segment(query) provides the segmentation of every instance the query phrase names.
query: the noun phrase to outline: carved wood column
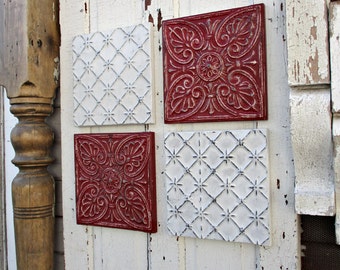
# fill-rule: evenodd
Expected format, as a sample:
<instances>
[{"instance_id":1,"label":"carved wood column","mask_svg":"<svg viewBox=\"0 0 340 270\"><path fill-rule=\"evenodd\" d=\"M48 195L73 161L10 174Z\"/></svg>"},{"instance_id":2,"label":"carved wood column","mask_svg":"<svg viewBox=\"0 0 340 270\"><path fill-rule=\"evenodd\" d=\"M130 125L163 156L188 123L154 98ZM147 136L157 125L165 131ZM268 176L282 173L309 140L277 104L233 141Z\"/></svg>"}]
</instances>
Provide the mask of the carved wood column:
<instances>
[{"instance_id":1,"label":"carved wood column","mask_svg":"<svg viewBox=\"0 0 340 270\"><path fill-rule=\"evenodd\" d=\"M12 189L16 246L18 269L53 269L54 188L54 180L47 170L47 166L54 160L50 155L50 149L53 143L53 133L50 127L45 123L45 119L52 113L52 104L58 84L58 60L60 40L58 16L59 3L55 0L3 0L0 15L1 30L0 35L1 42L0 83L5 85L11 105L11 112L20 120L12 131L11 136L12 143L15 150L15 157L12 162L19 168L19 172L12 183Z\"/></svg>"},{"instance_id":2,"label":"carved wood column","mask_svg":"<svg viewBox=\"0 0 340 270\"><path fill-rule=\"evenodd\" d=\"M18 269L53 269L53 237L54 217L53 213L54 205L54 180L47 170L47 166L53 161L49 154L53 141L53 132L44 122L45 118L50 114L52 110L51 104L35 103L34 104L29 97L25 102L15 99L11 99L11 111L19 120L19 122L12 131L11 136L12 143L16 153L12 162L19 168L19 172L12 182L12 191L14 215L17 261Z\"/></svg>"}]
</instances>

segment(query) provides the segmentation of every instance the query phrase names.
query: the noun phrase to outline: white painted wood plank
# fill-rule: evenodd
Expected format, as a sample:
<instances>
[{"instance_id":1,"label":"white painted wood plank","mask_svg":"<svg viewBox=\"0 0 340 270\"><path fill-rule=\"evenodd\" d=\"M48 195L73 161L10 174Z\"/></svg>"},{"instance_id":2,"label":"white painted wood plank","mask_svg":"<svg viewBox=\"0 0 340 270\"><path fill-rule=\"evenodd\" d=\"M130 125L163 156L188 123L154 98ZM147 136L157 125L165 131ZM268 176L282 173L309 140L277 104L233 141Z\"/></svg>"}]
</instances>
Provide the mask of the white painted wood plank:
<instances>
[{"instance_id":1,"label":"white painted wood plank","mask_svg":"<svg viewBox=\"0 0 340 270\"><path fill-rule=\"evenodd\" d=\"M330 78L329 73L328 38L327 4L329 0L314 0L308 1L291 0L286 1L287 7L287 25L288 61L288 80L290 85L304 85L329 83Z\"/></svg>"},{"instance_id":2,"label":"white painted wood plank","mask_svg":"<svg viewBox=\"0 0 340 270\"><path fill-rule=\"evenodd\" d=\"M155 94L155 106L156 124L149 126L150 130L155 132L156 153L156 157L157 201L158 232L150 235L148 245L149 269L162 269L166 270L177 269L185 269L184 252L185 248L183 240L172 236L168 232L166 226L167 222L166 205L166 200L165 196L166 192L165 183L163 176L164 168L164 146L163 148L164 140L163 135L164 131L164 127L162 123L164 122L163 113L163 90L162 57L161 44L162 42L161 29L158 30L159 16L167 18L173 18L173 7L171 1L152 1L147 11L152 17L154 22L153 35L154 48L152 56L154 60L153 79Z\"/></svg>"},{"instance_id":3,"label":"white painted wood plank","mask_svg":"<svg viewBox=\"0 0 340 270\"><path fill-rule=\"evenodd\" d=\"M213 4L209 1L201 0L193 0L183 1L179 0L178 3L178 13L176 17L179 17L199 14L216 11L240 7L254 4L252 0L233 0L229 1L215 0Z\"/></svg>"},{"instance_id":4,"label":"white painted wood plank","mask_svg":"<svg viewBox=\"0 0 340 270\"><path fill-rule=\"evenodd\" d=\"M125 1L127 0L119 0L115 1L105 0L95 0L90 2L89 9L90 7L90 31L92 32L110 30L114 28L128 26L145 22L148 22L144 18L144 8L143 1L135 0Z\"/></svg>"},{"instance_id":5,"label":"white painted wood plank","mask_svg":"<svg viewBox=\"0 0 340 270\"><path fill-rule=\"evenodd\" d=\"M236 243L230 243L222 241L196 239L186 238L186 269L199 270L207 269L222 270L239 270L256 269L256 246L252 245Z\"/></svg>"},{"instance_id":6,"label":"white painted wood plank","mask_svg":"<svg viewBox=\"0 0 340 270\"><path fill-rule=\"evenodd\" d=\"M267 128L268 132L269 168L269 176L271 184L271 194L270 198L271 216L271 247L259 247L257 251L257 256L256 269L298 269L299 256L298 229L297 218L294 207L294 168L290 141L289 116L289 90L287 82L287 71L286 34L285 23L286 17L284 1L271 0L265 2L266 30L268 101L268 121L258 121L258 128ZM257 0L253 4L263 3L263 1Z\"/></svg>"},{"instance_id":7,"label":"white painted wood plank","mask_svg":"<svg viewBox=\"0 0 340 270\"><path fill-rule=\"evenodd\" d=\"M169 1L163 0L152 0L151 2L150 0L146 8L145 16L147 17L153 21L154 26L158 29L161 26L157 24L162 22L160 21L162 20L169 19L174 17L174 11L176 7L178 4L178 0ZM152 16L149 18L149 14L150 15ZM146 2L148 1L144 1L142 2Z\"/></svg>"},{"instance_id":8,"label":"white painted wood plank","mask_svg":"<svg viewBox=\"0 0 340 270\"><path fill-rule=\"evenodd\" d=\"M62 182L63 202L63 217L64 231L65 269L93 269L93 262L91 265L91 258L90 254L93 253L92 242L91 229L86 226L80 226L76 224L75 197L75 187L73 143L73 133L75 132L73 122L73 110L72 89L73 85L72 76L72 40L75 35L88 32L89 20L86 6L88 2L80 0L70 1L65 0L60 2L60 9L61 39L60 68L62 80L61 81L61 122L62 138L61 136L63 157L62 160L62 178L66 180ZM83 132L89 131L89 129L82 129Z\"/></svg>"},{"instance_id":9,"label":"white painted wood plank","mask_svg":"<svg viewBox=\"0 0 340 270\"><path fill-rule=\"evenodd\" d=\"M94 270L102 270L111 269L120 270L131 269L142 270L147 269L148 265L147 248L147 233L125 230L106 228L94 227L93 256Z\"/></svg>"},{"instance_id":10,"label":"white painted wood plank","mask_svg":"<svg viewBox=\"0 0 340 270\"><path fill-rule=\"evenodd\" d=\"M333 134L334 154L334 161L335 183L335 193L336 219L335 226L336 234L336 238L337 244L340 244L340 49L339 51L340 45L340 2L331 2L329 9L329 20L330 30L329 28L330 36L330 49L331 71L331 93L332 97L333 125L332 130Z\"/></svg>"},{"instance_id":11,"label":"white painted wood plank","mask_svg":"<svg viewBox=\"0 0 340 270\"><path fill-rule=\"evenodd\" d=\"M332 110L336 113L340 113L340 74L339 76L340 68L340 49L339 51L340 45L340 2L333 2L330 4L329 19L329 24L330 26L329 30L330 38L330 53L331 75L331 80L332 102Z\"/></svg>"}]
</instances>

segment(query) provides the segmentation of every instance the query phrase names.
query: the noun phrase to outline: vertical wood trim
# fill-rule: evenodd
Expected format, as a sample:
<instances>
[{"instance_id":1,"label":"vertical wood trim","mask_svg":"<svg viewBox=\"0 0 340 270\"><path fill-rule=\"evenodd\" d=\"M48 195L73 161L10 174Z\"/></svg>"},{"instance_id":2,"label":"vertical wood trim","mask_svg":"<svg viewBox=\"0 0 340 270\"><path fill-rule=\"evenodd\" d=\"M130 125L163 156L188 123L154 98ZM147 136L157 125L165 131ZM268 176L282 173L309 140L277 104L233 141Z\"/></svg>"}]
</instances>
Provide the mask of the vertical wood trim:
<instances>
[{"instance_id":1,"label":"vertical wood trim","mask_svg":"<svg viewBox=\"0 0 340 270\"><path fill-rule=\"evenodd\" d=\"M89 264L93 253L91 244L88 240L87 234L93 234L90 227L77 225L75 217L75 184L74 173L73 132L74 128L73 119L73 106L72 91L73 87L72 72L72 41L75 35L89 32L88 25L88 16L85 9L85 1L81 0L60 0L60 6L61 44L60 50L61 54L60 69L62 79L61 82L61 129L68 132L61 132L62 150L62 178L65 180L62 185L63 203L64 242L65 258L65 269L93 269L93 264ZM111 252L110 258L115 257L112 249L108 248L108 252ZM81 132L90 132L90 128L84 128ZM111 19L115 19L114 14ZM121 241L121 245L125 243ZM91 249L91 253L87 252ZM120 264L114 263L118 266Z\"/></svg>"},{"instance_id":2,"label":"vertical wood trim","mask_svg":"<svg viewBox=\"0 0 340 270\"><path fill-rule=\"evenodd\" d=\"M286 1L271 0L266 2L266 27L268 86L268 108L269 113L268 121L258 121L259 127L265 127L269 129L268 137L269 161L269 177L271 184L270 202L271 212L271 244L270 248L259 246L256 251L256 269L287 269L291 270L295 269L299 269L300 259L299 234L299 225L294 207L294 163L290 141L289 108L289 93L287 69L287 51L286 22L288 15L286 12ZM255 0L254 3L261 3L261 0Z\"/></svg>"},{"instance_id":3,"label":"vertical wood trim","mask_svg":"<svg viewBox=\"0 0 340 270\"><path fill-rule=\"evenodd\" d=\"M331 84L332 106L333 115L332 130L334 149L334 160L335 182L335 196L336 218L335 222L336 240L337 244L340 244L340 62L340 26L339 28L340 20L340 2L330 3L329 12L329 22L330 44Z\"/></svg>"}]
</instances>

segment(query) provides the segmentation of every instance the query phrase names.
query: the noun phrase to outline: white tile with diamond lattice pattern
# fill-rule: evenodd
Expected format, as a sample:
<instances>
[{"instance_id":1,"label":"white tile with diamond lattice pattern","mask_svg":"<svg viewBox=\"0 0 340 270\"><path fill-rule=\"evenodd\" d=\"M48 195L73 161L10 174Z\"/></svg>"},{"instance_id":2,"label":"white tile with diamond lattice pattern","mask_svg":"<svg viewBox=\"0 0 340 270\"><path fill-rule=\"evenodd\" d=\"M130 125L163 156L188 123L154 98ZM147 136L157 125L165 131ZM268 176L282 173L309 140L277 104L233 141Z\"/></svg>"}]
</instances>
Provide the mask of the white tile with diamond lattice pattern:
<instances>
[{"instance_id":1,"label":"white tile with diamond lattice pattern","mask_svg":"<svg viewBox=\"0 0 340 270\"><path fill-rule=\"evenodd\" d=\"M266 130L254 130L213 131L197 132L173 132L165 135L165 149L166 165L165 172L167 191L167 225L171 235L182 236L240 242L245 242L262 245L269 245L270 234L269 225L269 187L267 157L267 139Z\"/></svg>"},{"instance_id":2,"label":"white tile with diamond lattice pattern","mask_svg":"<svg viewBox=\"0 0 340 270\"><path fill-rule=\"evenodd\" d=\"M140 24L124 28L118 28L112 31L95 33L76 36L73 41L73 78L74 84L73 88L74 104L74 123L78 126L110 125L123 124L144 124L153 122L152 107L152 99L150 47L150 32L149 25Z\"/></svg>"}]
</instances>

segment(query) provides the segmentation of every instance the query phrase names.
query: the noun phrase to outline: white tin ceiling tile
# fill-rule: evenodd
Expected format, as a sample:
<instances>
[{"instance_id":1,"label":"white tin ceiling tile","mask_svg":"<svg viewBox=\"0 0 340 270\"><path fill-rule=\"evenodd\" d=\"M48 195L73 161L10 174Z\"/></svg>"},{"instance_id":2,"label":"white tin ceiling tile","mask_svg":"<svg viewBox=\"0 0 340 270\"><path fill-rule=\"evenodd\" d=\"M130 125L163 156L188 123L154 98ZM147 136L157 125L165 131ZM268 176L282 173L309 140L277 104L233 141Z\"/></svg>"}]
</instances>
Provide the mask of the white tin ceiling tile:
<instances>
[{"instance_id":1,"label":"white tin ceiling tile","mask_svg":"<svg viewBox=\"0 0 340 270\"><path fill-rule=\"evenodd\" d=\"M74 123L78 126L108 125L125 124L144 124L153 122L152 108L151 65L150 35L149 26L142 24L124 28L119 28L109 32L99 32L75 37L73 41L73 72L74 84L73 88L74 104Z\"/></svg>"},{"instance_id":2,"label":"white tin ceiling tile","mask_svg":"<svg viewBox=\"0 0 340 270\"><path fill-rule=\"evenodd\" d=\"M167 225L169 230L172 235L251 243L261 245L268 245L270 237L269 221L269 186L267 156L267 139L266 130L254 130L215 131L195 132L174 132L166 134L164 142L165 146L166 165L165 172L167 191Z\"/></svg>"}]
</instances>

